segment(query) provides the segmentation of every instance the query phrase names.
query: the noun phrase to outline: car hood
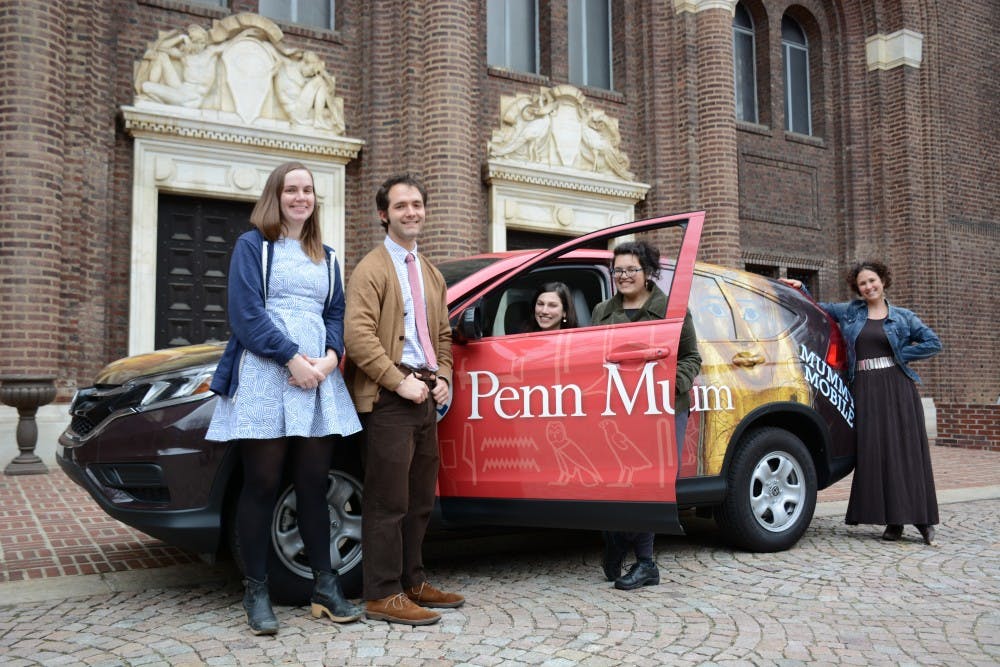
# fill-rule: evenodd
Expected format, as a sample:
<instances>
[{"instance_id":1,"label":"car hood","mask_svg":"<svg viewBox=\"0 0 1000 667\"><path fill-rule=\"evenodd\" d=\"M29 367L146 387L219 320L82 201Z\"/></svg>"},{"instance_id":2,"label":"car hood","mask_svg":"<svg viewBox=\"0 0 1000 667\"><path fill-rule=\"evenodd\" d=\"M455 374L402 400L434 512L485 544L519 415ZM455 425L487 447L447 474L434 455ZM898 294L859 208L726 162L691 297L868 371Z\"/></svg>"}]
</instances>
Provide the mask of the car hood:
<instances>
[{"instance_id":1,"label":"car hood","mask_svg":"<svg viewBox=\"0 0 1000 667\"><path fill-rule=\"evenodd\" d=\"M99 372L95 384L100 385L120 385L136 377L154 375L184 368L211 364L218 362L225 348L225 343L208 343L204 344L178 347L159 350L149 353L124 358L110 363Z\"/></svg>"}]
</instances>

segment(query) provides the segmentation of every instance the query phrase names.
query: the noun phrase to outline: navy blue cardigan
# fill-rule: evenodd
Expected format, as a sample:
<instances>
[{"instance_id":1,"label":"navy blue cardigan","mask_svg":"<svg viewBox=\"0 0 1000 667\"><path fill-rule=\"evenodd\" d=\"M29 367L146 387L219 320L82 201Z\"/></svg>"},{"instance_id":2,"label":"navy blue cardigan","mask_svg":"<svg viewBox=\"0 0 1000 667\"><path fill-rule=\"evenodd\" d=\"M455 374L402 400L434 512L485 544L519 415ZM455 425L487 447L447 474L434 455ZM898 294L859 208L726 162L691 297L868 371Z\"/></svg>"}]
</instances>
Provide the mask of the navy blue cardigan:
<instances>
[{"instance_id":1,"label":"navy blue cardigan","mask_svg":"<svg viewBox=\"0 0 1000 667\"><path fill-rule=\"evenodd\" d=\"M267 241L259 230L253 229L239 236L233 251L228 280L228 313L231 335L212 380L211 391L231 397L237 390L239 379L239 361L246 350L284 365L298 353L298 344L290 339L275 326L265 308L273 254L273 242ZM345 302L338 261L332 248L324 245L329 273L329 290L323 315L326 327L326 348L334 350L340 359L343 355L343 337Z\"/></svg>"}]
</instances>

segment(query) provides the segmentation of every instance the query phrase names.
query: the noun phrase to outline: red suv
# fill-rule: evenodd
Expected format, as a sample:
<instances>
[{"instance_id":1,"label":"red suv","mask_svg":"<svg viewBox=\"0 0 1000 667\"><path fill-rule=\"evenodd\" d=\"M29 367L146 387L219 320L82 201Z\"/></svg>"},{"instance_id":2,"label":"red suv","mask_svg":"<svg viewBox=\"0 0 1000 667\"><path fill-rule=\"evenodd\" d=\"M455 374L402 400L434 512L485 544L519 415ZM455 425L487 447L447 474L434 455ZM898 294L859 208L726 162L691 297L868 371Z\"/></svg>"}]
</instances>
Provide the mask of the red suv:
<instances>
[{"instance_id":1,"label":"red suv","mask_svg":"<svg viewBox=\"0 0 1000 667\"><path fill-rule=\"evenodd\" d=\"M818 491L849 474L854 462L853 403L842 376L846 357L838 329L810 299L776 282L750 273L694 262L705 214L700 212L629 223L595 232L548 250L493 253L439 264L448 282L449 309L454 330L454 380L451 403L439 409L440 470L437 521L449 527L496 525L683 532L679 509L712 509L725 536L737 547L770 552L793 546L810 524ZM164 541L198 552L215 554L232 543L233 512L241 481L238 448L202 439L215 405L208 384L223 347L213 344L156 351L111 363L90 387L79 390L71 406L72 422L61 437L60 465L112 516ZM612 296L609 243L647 231L665 255L658 284L670 296L664 320L595 326L588 320L594 305ZM328 491L333 561L351 593L360 587L362 474L356 447L350 442L337 448ZM279 498L273 514L271 576L277 596L294 603L308 595L310 574L296 526L294 493L288 485ZM672 390L680 330L686 309L692 313L703 363L691 395L691 414L679 461L675 442ZM570 286L580 323L575 329L520 333L532 310L529 300L540 283L558 280Z\"/></svg>"}]
</instances>

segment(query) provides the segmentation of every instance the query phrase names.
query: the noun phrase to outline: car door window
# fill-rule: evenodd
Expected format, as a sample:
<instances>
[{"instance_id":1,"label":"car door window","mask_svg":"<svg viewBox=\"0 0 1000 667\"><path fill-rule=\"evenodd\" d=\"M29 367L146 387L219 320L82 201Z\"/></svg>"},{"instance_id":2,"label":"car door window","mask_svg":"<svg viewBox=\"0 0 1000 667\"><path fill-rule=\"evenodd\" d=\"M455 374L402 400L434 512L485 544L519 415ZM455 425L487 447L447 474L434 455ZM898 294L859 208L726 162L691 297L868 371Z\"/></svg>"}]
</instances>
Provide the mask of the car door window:
<instances>
[{"instance_id":1,"label":"car door window","mask_svg":"<svg viewBox=\"0 0 1000 667\"><path fill-rule=\"evenodd\" d=\"M587 326L594 306L608 296L608 278L602 267L579 265L541 267L518 278L486 296L483 301L484 331L490 336L512 335L526 332L534 315L534 305L531 301L539 285L555 281L566 283L572 293L579 326Z\"/></svg>"},{"instance_id":2,"label":"car door window","mask_svg":"<svg viewBox=\"0 0 1000 667\"><path fill-rule=\"evenodd\" d=\"M692 315L693 323L699 339L710 341L734 340L736 336L733 312L719 285L713 278L696 274L693 279L692 294L689 304L689 309Z\"/></svg>"}]
</instances>

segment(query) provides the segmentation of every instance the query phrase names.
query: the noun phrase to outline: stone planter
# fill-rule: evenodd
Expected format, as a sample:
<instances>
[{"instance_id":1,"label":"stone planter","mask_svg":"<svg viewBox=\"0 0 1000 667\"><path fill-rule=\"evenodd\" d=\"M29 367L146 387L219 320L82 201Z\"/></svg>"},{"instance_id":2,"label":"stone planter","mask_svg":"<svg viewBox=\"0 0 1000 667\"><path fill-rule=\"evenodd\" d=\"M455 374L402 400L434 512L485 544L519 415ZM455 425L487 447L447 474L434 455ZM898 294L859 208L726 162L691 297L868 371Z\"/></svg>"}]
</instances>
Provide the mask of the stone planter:
<instances>
[{"instance_id":1,"label":"stone planter","mask_svg":"<svg viewBox=\"0 0 1000 667\"><path fill-rule=\"evenodd\" d=\"M38 408L51 402L57 396L53 376L6 375L0 377L0 402L17 409L19 418L16 430L16 440L20 453L3 469L6 475L35 474L48 473L48 468L34 452L37 443L38 429L35 418Z\"/></svg>"}]
</instances>

